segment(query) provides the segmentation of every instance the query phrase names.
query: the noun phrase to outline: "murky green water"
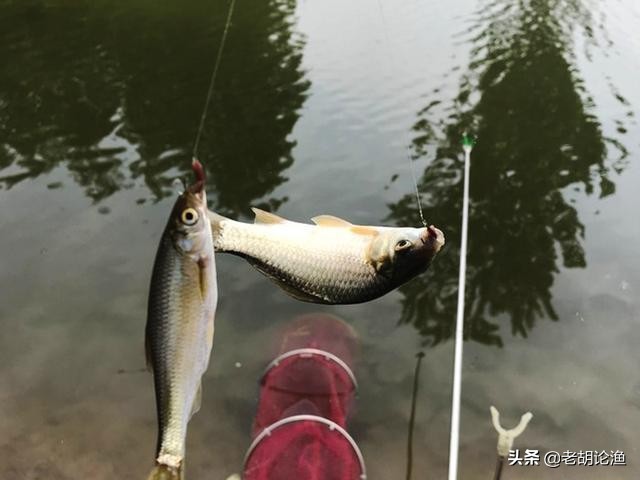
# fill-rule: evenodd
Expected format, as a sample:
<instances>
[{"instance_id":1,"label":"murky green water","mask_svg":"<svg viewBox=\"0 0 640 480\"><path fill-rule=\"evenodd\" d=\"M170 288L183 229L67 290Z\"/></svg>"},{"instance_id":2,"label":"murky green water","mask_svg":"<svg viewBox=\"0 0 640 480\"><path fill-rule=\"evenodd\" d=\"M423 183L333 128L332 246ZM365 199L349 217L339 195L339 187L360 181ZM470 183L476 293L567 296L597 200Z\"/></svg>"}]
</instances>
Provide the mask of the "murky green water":
<instances>
[{"instance_id":1,"label":"murky green water","mask_svg":"<svg viewBox=\"0 0 640 480\"><path fill-rule=\"evenodd\" d=\"M374 303L344 307L321 307L294 302L238 258L218 257L220 297L213 359L205 380L203 408L190 425L188 475L190 479L223 478L239 469L248 444L260 373L273 355L278 330L297 314L321 310L340 315L358 330L362 349L356 372L361 387L350 430L363 451L370 478L404 478L406 439L415 353L424 350L414 445L414 478L444 478L446 472L462 181L459 136L467 129L480 139L473 153L460 466L461 479L491 479L496 440L489 419L489 404L498 405L508 425L527 409L535 416L518 447L545 450L623 450L627 467L514 467L506 472L513 479L636 479L640 474L640 375L638 371L640 332L639 126L640 10L635 1L549 1L371 2L238 0L200 152L209 174L211 208L247 220L253 204L299 221L326 212L360 223L419 224L407 155L414 157L426 217L447 234L447 246L426 275ZM0 9L0 322L0 477L4 479L144 478L154 460L155 414L151 376L141 371L148 282L157 242L172 203L172 179L189 171L190 153L226 12L226 2L79 2L35 1L4 3Z\"/></svg>"}]
</instances>

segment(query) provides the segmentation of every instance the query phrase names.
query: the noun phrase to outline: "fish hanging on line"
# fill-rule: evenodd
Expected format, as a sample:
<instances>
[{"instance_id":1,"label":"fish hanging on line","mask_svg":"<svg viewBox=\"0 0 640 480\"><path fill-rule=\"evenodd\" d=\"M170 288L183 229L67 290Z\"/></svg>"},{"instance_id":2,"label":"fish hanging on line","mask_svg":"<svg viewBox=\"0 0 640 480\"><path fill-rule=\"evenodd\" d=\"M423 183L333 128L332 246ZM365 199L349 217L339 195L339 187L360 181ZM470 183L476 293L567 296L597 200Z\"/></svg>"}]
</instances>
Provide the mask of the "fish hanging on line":
<instances>
[{"instance_id":1,"label":"fish hanging on line","mask_svg":"<svg viewBox=\"0 0 640 480\"><path fill-rule=\"evenodd\" d=\"M274 281L288 294L301 301L324 304L352 304L365 302L378 298L427 270L434 257L444 244L444 234L433 225L423 228L402 228L354 225L337 217L323 215L311 218L315 225L298 223L284 219L274 214L254 208L255 223L251 224L235 221L209 211L216 252L230 253L244 258L258 270Z\"/></svg>"},{"instance_id":2,"label":"fish hanging on line","mask_svg":"<svg viewBox=\"0 0 640 480\"><path fill-rule=\"evenodd\" d=\"M148 480L176 480L184 478L185 439L189 420L200 409L201 395L201 379L208 366L214 334L214 319L218 296L212 232L207 209L204 168L195 158L192 166L197 181L180 194L174 205L157 251L151 281L145 344L148 364L153 372L159 430L156 451L156 465L149 476Z\"/></svg>"}]
</instances>

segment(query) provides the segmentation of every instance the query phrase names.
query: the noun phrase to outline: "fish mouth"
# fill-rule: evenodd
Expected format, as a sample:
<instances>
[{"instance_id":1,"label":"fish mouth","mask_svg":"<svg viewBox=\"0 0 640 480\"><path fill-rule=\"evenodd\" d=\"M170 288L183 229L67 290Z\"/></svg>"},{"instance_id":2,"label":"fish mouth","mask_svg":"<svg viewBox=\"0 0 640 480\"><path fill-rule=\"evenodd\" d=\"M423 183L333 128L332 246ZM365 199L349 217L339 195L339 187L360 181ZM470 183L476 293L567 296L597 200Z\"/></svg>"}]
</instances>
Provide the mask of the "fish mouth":
<instances>
[{"instance_id":1,"label":"fish mouth","mask_svg":"<svg viewBox=\"0 0 640 480\"><path fill-rule=\"evenodd\" d=\"M444 244L445 240L443 232L437 228L433 224L421 230L420 239L424 245L431 247L434 251L436 254Z\"/></svg>"}]
</instances>

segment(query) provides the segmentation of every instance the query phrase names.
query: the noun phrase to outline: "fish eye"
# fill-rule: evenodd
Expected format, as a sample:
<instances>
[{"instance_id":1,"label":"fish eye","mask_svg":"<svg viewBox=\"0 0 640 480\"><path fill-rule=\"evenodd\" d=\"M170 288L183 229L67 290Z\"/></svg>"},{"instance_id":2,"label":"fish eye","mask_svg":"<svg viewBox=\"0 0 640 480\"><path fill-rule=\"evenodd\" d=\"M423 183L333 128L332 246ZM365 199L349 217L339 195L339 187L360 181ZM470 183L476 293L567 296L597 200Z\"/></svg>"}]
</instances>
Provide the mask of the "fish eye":
<instances>
[{"instance_id":1,"label":"fish eye","mask_svg":"<svg viewBox=\"0 0 640 480\"><path fill-rule=\"evenodd\" d=\"M198 220L198 215L197 211L193 208L187 208L181 212L181 220L183 224L190 226L195 224Z\"/></svg>"},{"instance_id":2,"label":"fish eye","mask_svg":"<svg viewBox=\"0 0 640 480\"><path fill-rule=\"evenodd\" d=\"M404 250L410 247L411 246L411 242L405 239L401 239L396 243L395 250L398 251Z\"/></svg>"}]
</instances>

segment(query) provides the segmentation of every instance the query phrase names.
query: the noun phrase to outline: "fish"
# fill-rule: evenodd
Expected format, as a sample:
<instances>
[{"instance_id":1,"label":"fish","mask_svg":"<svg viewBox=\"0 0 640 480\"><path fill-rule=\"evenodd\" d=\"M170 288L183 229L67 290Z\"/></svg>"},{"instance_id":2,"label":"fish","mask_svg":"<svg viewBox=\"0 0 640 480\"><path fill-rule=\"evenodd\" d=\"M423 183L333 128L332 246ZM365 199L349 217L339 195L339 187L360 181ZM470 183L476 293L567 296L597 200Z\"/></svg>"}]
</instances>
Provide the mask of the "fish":
<instances>
[{"instance_id":1,"label":"fish","mask_svg":"<svg viewBox=\"0 0 640 480\"><path fill-rule=\"evenodd\" d=\"M271 279L289 295L301 301L322 304L354 304L366 302L380 297L426 271L445 241L443 232L432 225L423 228L372 226L355 225L343 219L329 215L322 215L312 218L313 225L295 222L253 207L256 221L252 224L235 221L210 210L209 215L213 230L215 252L232 254L244 258L259 271Z\"/></svg>"},{"instance_id":2,"label":"fish","mask_svg":"<svg viewBox=\"0 0 640 480\"><path fill-rule=\"evenodd\" d=\"M156 464L147 480L184 480L185 443L188 422L200 407L202 391L202 377L208 367L213 343L215 314L218 296L212 230L208 214L205 186L205 173L202 164L194 159L192 167L197 180L183 191L175 202L158 246L151 278L145 334L145 347L148 365L152 371L155 390L158 426L158 435L156 449Z\"/></svg>"}]
</instances>

